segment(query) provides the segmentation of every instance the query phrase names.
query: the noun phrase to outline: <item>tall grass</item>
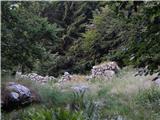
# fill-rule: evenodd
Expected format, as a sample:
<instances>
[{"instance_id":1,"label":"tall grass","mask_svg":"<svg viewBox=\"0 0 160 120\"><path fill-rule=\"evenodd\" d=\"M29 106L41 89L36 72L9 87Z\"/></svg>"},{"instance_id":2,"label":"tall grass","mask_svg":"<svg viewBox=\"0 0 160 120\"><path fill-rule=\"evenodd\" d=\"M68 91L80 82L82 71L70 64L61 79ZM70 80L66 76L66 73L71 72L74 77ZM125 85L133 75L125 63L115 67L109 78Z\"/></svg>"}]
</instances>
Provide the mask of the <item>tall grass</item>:
<instances>
[{"instance_id":1,"label":"tall grass","mask_svg":"<svg viewBox=\"0 0 160 120\"><path fill-rule=\"evenodd\" d=\"M47 86L49 85L43 85L38 87L38 91L37 91L41 98L42 105L43 104L45 104L50 106L51 105L61 105L66 104L70 101L71 101L73 96L72 93L65 91L67 92L60 91L59 89L52 87Z\"/></svg>"},{"instance_id":2,"label":"tall grass","mask_svg":"<svg viewBox=\"0 0 160 120\"><path fill-rule=\"evenodd\" d=\"M94 82L94 84L97 84L100 88L97 93L97 99L104 103L105 103L105 105L101 111L102 114L101 119L104 118L116 120L116 119L133 120L159 120L160 116L160 96L159 98L160 91L159 87L154 86L154 85L151 80L152 76L142 76L134 77L134 75L135 71L127 68L120 73L118 77L116 77L112 80L103 82L103 86L101 82Z\"/></svg>"},{"instance_id":3,"label":"tall grass","mask_svg":"<svg viewBox=\"0 0 160 120\"><path fill-rule=\"evenodd\" d=\"M2 114L3 120L62 120L160 120L160 88L154 85L151 80L153 76L147 75L149 76L139 76L135 77L134 75L135 71L131 68L127 68L123 70L116 76L111 80L106 81L102 80L95 79L90 81L83 81L75 82L71 81L70 83L64 84L63 90L58 88L52 84L52 85L48 84L44 85L39 85L35 83L26 83L23 81L19 81L35 89L38 94L40 95L41 99L41 104L37 105L30 106L30 107L9 113ZM71 91L71 86L78 84L83 84L89 85L89 90L86 92L78 93Z\"/></svg>"}]
</instances>

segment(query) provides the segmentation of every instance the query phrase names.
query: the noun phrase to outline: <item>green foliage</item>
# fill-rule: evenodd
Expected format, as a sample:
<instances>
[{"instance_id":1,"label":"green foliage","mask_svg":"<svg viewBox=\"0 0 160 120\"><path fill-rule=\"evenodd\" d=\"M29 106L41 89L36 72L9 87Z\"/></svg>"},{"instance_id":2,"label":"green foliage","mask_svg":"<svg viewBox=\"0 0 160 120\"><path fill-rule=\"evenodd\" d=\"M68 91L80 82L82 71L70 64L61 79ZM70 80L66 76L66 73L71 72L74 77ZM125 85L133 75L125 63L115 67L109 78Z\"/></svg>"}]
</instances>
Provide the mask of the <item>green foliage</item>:
<instances>
[{"instance_id":1,"label":"green foliage","mask_svg":"<svg viewBox=\"0 0 160 120\"><path fill-rule=\"evenodd\" d=\"M25 108L28 109L23 111L22 110L17 112L20 114L16 115L15 113L11 114L13 115L9 117L6 115L7 116L2 116L2 120L13 120L17 119L26 120L84 120L82 114L82 112L73 112L72 110L72 112L64 108L48 108L44 106L42 106L36 107L36 105L34 109L34 107L29 108Z\"/></svg>"},{"instance_id":2,"label":"green foliage","mask_svg":"<svg viewBox=\"0 0 160 120\"><path fill-rule=\"evenodd\" d=\"M5 1L7 2L2 2L2 68L5 69L13 69L13 67L20 65L22 68L23 73L26 69L33 69L34 63L35 63L37 59L41 59L43 58L42 54L48 49L48 43L52 44L54 43L55 45L57 39L56 35L58 30L56 24L50 24L47 20L47 19L40 16L40 14L43 9L44 5L37 2L30 2L30 5L26 2L19 2L15 3ZM14 6L16 7L11 7Z\"/></svg>"},{"instance_id":3,"label":"green foliage","mask_svg":"<svg viewBox=\"0 0 160 120\"><path fill-rule=\"evenodd\" d=\"M155 87L154 87L152 88L151 88L142 92L139 93L136 98L137 103L143 105L144 107L148 107L152 106L153 108L158 110L159 109L160 101L160 92L159 88Z\"/></svg>"},{"instance_id":4,"label":"green foliage","mask_svg":"<svg viewBox=\"0 0 160 120\"><path fill-rule=\"evenodd\" d=\"M73 100L71 104L72 109L71 107L71 109L76 110L84 109L86 100L85 101L85 97L84 94L85 96L85 91L81 91L83 92L74 92L73 95Z\"/></svg>"},{"instance_id":5,"label":"green foliage","mask_svg":"<svg viewBox=\"0 0 160 120\"><path fill-rule=\"evenodd\" d=\"M18 111L17 110L18 114L15 114L14 111L11 113L3 113L2 120L10 119L12 120L16 119L27 120L40 120L38 119L47 120L86 120L99 120L99 109L92 103L94 102L89 102L89 101L84 103L84 93L80 94L80 93L75 94L75 96L73 97L69 96L74 100L69 102L69 100L68 102L65 96L64 98L64 94L58 93L59 96L57 96L53 91L52 94L48 93L44 93L48 95L45 95L40 91L43 95L43 99L45 99L43 105L34 106L32 107L26 108L23 110ZM73 105L78 107L78 109L73 108L67 108L64 106L71 103L72 107ZM54 98L60 98L62 99L58 99L59 105L55 104L56 99ZM54 106L53 103L50 103L50 100L54 101ZM51 91L52 90L48 90L47 92ZM64 101L66 102L64 105ZM62 97L63 95L63 98ZM63 103L62 101L63 100Z\"/></svg>"},{"instance_id":6,"label":"green foliage","mask_svg":"<svg viewBox=\"0 0 160 120\"><path fill-rule=\"evenodd\" d=\"M70 105L70 109L73 111L83 111L82 114L84 119L87 120L99 120L100 118L100 111L99 107L95 102L94 104L93 100L89 99L89 98L86 93L86 91L81 91L77 92L74 92L73 100L71 101Z\"/></svg>"},{"instance_id":7,"label":"green foliage","mask_svg":"<svg viewBox=\"0 0 160 120\"><path fill-rule=\"evenodd\" d=\"M62 109L57 109L55 113L54 112L55 118L55 120L85 120L83 117L82 112L73 112L68 110Z\"/></svg>"},{"instance_id":8,"label":"green foliage","mask_svg":"<svg viewBox=\"0 0 160 120\"><path fill-rule=\"evenodd\" d=\"M94 39L97 38L98 38L98 34L96 30L91 30L89 31L88 31L83 35L84 39L83 41L84 43L82 47L84 50L85 51L87 52L92 50L95 42Z\"/></svg>"},{"instance_id":9,"label":"green foliage","mask_svg":"<svg viewBox=\"0 0 160 120\"><path fill-rule=\"evenodd\" d=\"M125 51L123 50L117 51L120 52L115 54L118 54L113 57L119 57L123 63L127 65L130 64L134 64L134 65L139 67L143 67L148 65L150 70L151 70L151 74L154 70L160 70L158 69L159 61L159 55L160 51L159 47L158 47L160 43L159 40L159 27L156 26L159 24L158 19L160 14L159 13L159 2L146 2L141 5L136 14L132 15L132 18L128 19L130 20L130 24L133 24L135 27L134 32L135 30L135 37L133 37L129 40L127 45L126 46L127 49ZM133 59L130 58L134 57L133 58Z\"/></svg>"},{"instance_id":10,"label":"green foliage","mask_svg":"<svg viewBox=\"0 0 160 120\"><path fill-rule=\"evenodd\" d=\"M37 87L37 92L40 96L41 100L42 103L48 106L53 105L57 106L58 105L62 105L66 104L71 101L72 95L72 94L67 92L63 92L58 89L55 88L48 85L43 86L43 85Z\"/></svg>"},{"instance_id":11,"label":"green foliage","mask_svg":"<svg viewBox=\"0 0 160 120\"><path fill-rule=\"evenodd\" d=\"M88 20L92 18L92 11L100 6L99 2L79 2L70 1L66 2L53 2L46 7L43 13L44 16L48 18L48 19L51 23L55 22L56 23L63 28L63 30L60 35L61 41L60 40L61 46L63 48L58 48L62 51L58 51L62 54L65 54L65 50L67 50L81 35L81 33L85 31L85 23L87 23L90 21ZM56 13L58 12L59 14Z\"/></svg>"},{"instance_id":12,"label":"green foliage","mask_svg":"<svg viewBox=\"0 0 160 120\"><path fill-rule=\"evenodd\" d=\"M158 67L159 63L159 56L160 50L158 46L160 45L159 38L160 34L159 33L159 2L108 2L106 6L99 11L95 11L94 17L91 21L91 26L83 35L80 46L76 49L80 49L85 56L80 56L84 59L76 62L80 62L85 59L87 64L87 60L91 60L92 65L99 63L103 61L110 60L117 61L121 66L128 65L134 65L137 67L143 67L148 66L152 73L156 71L159 71Z\"/></svg>"},{"instance_id":13,"label":"green foliage","mask_svg":"<svg viewBox=\"0 0 160 120\"><path fill-rule=\"evenodd\" d=\"M52 108L51 110L44 108L42 108L38 110L34 109L31 110L25 113L27 115L22 118L22 119L26 120L30 119L31 120L36 120L40 119L45 120L49 120L53 119L53 115L52 110L53 112Z\"/></svg>"},{"instance_id":14,"label":"green foliage","mask_svg":"<svg viewBox=\"0 0 160 120\"><path fill-rule=\"evenodd\" d=\"M160 36L159 29L159 24L160 8L159 10L160 2L154 2L133 1L91 2L76 2L72 1L60 2L21 2L3 1L2 4L2 56L2 69L15 70L19 68L24 72L28 72L34 70L43 75L47 74L57 76L65 71L68 71L72 73L85 73L94 65L107 60L113 60L118 62L121 66L128 65L134 65L137 67L141 67L148 66L152 73L159 70L158 67L160 59L159 52L160 54L159 44L160 46L159 37Z\"/></svg>"},{"instance_id":15,"label":"green foliage","mask_svg":"<svg viewBox=\"0 0 160 120\"><path fill-rule=\"evenodd\" d=\"M59 39L60 38L58 43L59 47L51 50L52 53L56 53L58 57L54 60L59 62L51 64L48 64L48 72L51 75L58 76L59 74L63 74L64 71L69 71L70 73L74 72L79 73L84 73L86 68L88 68L86 64L80 63L76 61L79 60L76 56L80 56L79 57L83 54L81 50L77 49L76 45L80 46L78 42L79 42L79 39L85 31L86 25L92 17L93 19L93 11L101 6L103 6L104 5L99 3L101 2L78 2L70 1L66 2L51 2L44 10L42 15L48 18L49 23L55 23L63 29L58 35ZM48 74L47 73L43 72L46 74ZM78 51L78 52L75 51L79 50ZM83 69L80 68L83 67Z\"/></svg>"},{"instance_id":16,"label":"green foliage","mask_svg":"<svg viewBox=\"0 0 160 120\"><path fill-rule=\"evenodd\" d=\"M26 117L25 115L23 119L26 120L30 119L31 120L40 120L38 119L45 120L53 120L51 119L58 120L83 120L83 118L81 112L70 112L69 110L61 109L63 108L58 108L54 110L55 109L48 109L44 107L38 110L33 109L27 112L26 113Z\"/></svg>"},{"instance_id":17,"label":"green foliage","mask_svg":"<svg viewBox=\"0 0 160 120\"><path fill-rule=\"evenodd\" d=\"M134 36L134 30L130 29L129 28L129 27L133 27L133 25L127 24L127 21L122 19L122 17L121 16L117 14L117 12L112 9L110 5L107 5L99 11L95 11L94 14L94 18L88 26L88 30L84 33L79 44L79 47L77 44L76 51L78 55L80 51L81 53L81 59L77 59L79 58L77 55L76 65L81 67L81 72L83 69L88 70L95 64L97 64L103 61L109 60L108 59L107 55L108 55L116 51L120 48L130 39ZM82 64L78 64L78 63L82 63L82 61L86 61ZM87 66L83 67L83 64ZM69 51L72 53L73 49L72 51ZM133 36L128 36L131 35Z\"/></svg>"}]
</instances>

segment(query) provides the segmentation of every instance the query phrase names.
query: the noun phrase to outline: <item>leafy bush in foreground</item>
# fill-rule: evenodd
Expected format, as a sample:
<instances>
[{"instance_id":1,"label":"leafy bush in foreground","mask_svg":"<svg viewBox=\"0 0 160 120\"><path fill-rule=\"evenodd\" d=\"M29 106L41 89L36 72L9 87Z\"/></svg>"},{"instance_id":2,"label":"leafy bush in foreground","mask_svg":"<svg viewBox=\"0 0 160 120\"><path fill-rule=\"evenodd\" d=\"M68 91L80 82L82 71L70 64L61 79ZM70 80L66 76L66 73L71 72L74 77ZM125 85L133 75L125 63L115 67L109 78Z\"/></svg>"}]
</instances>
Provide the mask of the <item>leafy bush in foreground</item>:
<instances>
[{"instance_id":1,"label":"leafy bush in foreground","mask_svg":"<svg viewBox=\"0 0 160 120\"><path fill-rule=\"evenodd\" d=\"M39 110L32 109L31 111L26 112L26 117L25 115L23 119L26 120L84 120L82 114L82 112L72 112L68 110L62 108L54 109L56 110L52 109L43 108Z\"/></svg>"}]
</instances>

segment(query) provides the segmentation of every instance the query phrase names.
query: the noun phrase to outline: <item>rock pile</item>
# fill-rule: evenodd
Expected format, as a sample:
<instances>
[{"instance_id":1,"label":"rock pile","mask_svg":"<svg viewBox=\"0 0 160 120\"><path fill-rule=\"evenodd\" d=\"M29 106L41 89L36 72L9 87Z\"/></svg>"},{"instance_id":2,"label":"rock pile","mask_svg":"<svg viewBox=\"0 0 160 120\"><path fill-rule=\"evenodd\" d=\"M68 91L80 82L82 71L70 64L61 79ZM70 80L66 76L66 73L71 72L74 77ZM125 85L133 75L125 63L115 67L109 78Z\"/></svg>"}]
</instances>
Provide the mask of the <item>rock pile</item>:
<instances>
[{"instance_id":1,"label":"rock pile","mask_svg":"<svg viewBox=\"0 0 160 120\"><path fill-rule=\"evenodd\" d=\"M8 82L10 83L6 83L3 87L4 87L2 90L1 105L2 109L7 110L11 110L17 107L29 104L30 103L34 102L35 99L36 101L36 97L35 95L30 89L23 85L13 82Z\"/></svg>"},{"instance_id":2,"label":"rock pile","mask_svg":"<svg viewBox=\"0 0 160 120\"><path fill-rule=\"evenodd\" d=\"M60 83L63 82L71 81L72 77L72 74L71 76L68 72L64 72L64 74L59 81Z\"/></svg>"},{"instance_id":3,"label":"rock pile","mask_svg":"<svg viewBox=\"0 0 160 120\"><path fill-rule=\"evenodd\" d=\"M56 80L56 78L52 76L46 76L44 77L35 73L23 74L20 72L16 72L16 79L19 79L30 80L42 83L47 83L47 82L52 80Z\"/></svg>"},{"instance_id":4,"label":"rock pile","mask_svg":"<svg viewBox=\"0 0 160 120\"><path fill-rule=\"evenodd\" d=\"M99 77L103 77L109 79L111 79L117 72L118 74L118 72L120 69L116 62L107 62L102 64L94 66L93 65L92 71L91 69L92 75L91 74L92 78Z\"/></svg>"},{"instance_id":5,"label":"rock pile","mask_svg":"<svg viewBox=\"0 0 160 120\"><path fill-rule=\"evenodd\" d=\"M152 81L158 85L160 85L160 75L158 75L158 76L152 79Z\"/></svg>"},{"instance_id":6,"label":"rock pile","mask_svg":"<svg viewBox=\"0 0 160 120\"><path fill-rule=\"evenodd\" d=\"M72 87L71 87L74 91L75 92L81 93L84 92L89 89L89 86L85 85L77 85Z\"/></svg>"},{"instance_id":7,"label":"rock pile","mask_svg":"<svg viewBox=\"0 0 160 120\"><path fill-rule=\"evenodd\" d=\"M134 76L144 76L148 75L150 71L149 71L147 67L143 68L139 68L137 71Z\"/></svg>"}]
</instances>

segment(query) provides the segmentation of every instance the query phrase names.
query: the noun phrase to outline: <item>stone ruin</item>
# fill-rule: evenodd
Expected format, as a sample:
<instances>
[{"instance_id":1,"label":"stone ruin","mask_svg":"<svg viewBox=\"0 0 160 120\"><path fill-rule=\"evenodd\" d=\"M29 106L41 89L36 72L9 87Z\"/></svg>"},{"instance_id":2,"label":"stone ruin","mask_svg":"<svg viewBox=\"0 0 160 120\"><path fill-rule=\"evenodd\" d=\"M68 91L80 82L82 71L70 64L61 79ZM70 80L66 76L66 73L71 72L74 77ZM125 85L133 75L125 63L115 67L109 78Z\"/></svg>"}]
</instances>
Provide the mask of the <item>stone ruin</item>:
<instances>
[{"instance_id":1,"label":"stone ruin","mask_svg":"<svg viewBox=\"0 0 160 120\"><path fill-rule=\"evenodd\" d=\"M93 68L91 70L91 75L87 76L85 76L84 80L89 80L93 78L100 77L104 77L106 79L111 79L120 69L116 62L106 62L104 63L99 65L93 66ZM51 80L56 80L56 78L52 76L44 76L44 77L35 73L23 74L20 72L16 72L16 79L30 80L42 83L46 83ZM76 76L69 74L71 73L65 72L64 73L64 74L58 82L59 83L63 83L69 81L75 80Z\"/></svg>"},{"instance_id":2,"label":"stone ruin","mask_svg":"<svg viewBox=\"0 0 160 120\"><path fill-rule=\"evenodd\" d=\"M97 78L98 77L108 79L112 79L113 76L118 73L120 69L116 62L106 62L104 63L99 65L93 66L93 68L91 70L91 75L87 76L86 75L84 79L86 80L89 80L93 78ZM75 76L68 73L69 72L64 72L64 74L59 81L59 83L61 83L74 80L74 78Z\"/></svg>"},{"instance_id":3,"label":"stone ruin","mask_svg":"<svg viewBox=\"0 0 160 120\"><path fill-rule=\"evenodd\" d=\"M27 80L35 81L41 83L47 83L47 82L52 80L56 80L56 78L52 76L46 76L44 77L35 73L23 74L20 72L16 72L16 79L20 79Z\"/></svg>"},{"instance_id":4,"label":"stone ruin","mask_svg":"<svg viewBox=\"0 0 160 120\"><path fill-rule=\"evenodd\" d=\"M118 74L118 72L120 69L116 62L106 62L104 63L99 65L93 66L92 70L91 71L91 77L93 78L98 77L102 77L106 79L111 79L117 72Z\"/></svg>"},{"instance_id":5,"label":"stone ruin","mask_svg":"<svg viewBox=\"0 0 160 120\"><path fill-rule=\"evenodd\" d=\"M73 76L69 74L71 73L65 72L64 73L64 74L59 81L60 83L63 82L71 81L72 77Z\"/></svg>"}]
</instances>

